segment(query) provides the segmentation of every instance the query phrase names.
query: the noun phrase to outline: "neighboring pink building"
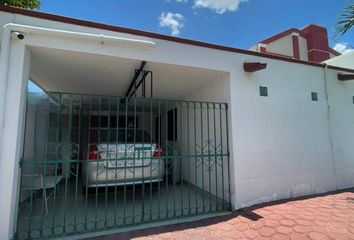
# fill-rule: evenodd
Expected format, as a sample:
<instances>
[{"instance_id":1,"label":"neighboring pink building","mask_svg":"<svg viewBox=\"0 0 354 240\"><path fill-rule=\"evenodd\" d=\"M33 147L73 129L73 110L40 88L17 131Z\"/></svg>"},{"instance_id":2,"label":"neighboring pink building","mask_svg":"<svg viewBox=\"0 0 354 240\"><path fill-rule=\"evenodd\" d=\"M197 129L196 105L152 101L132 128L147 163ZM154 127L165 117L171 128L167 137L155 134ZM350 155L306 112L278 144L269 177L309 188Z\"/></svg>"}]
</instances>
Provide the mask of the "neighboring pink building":
<instances>
[{"instance_id":1,"label":"neighboring pink building","mask_svg":"<svg viewBox=\"0 0 354 240\"><path fill-rule=\"evenodd\" d=\"M251 48L251 50L264 53L269 53L275 55L279 55L285 57L307 61L314 62L322 62L329 59L341 54L330 47L329 48L327 29L324 27L313 24L311 24L301 29L292 28L266 39L260 42Z\"/></svg>"}]
</instances>

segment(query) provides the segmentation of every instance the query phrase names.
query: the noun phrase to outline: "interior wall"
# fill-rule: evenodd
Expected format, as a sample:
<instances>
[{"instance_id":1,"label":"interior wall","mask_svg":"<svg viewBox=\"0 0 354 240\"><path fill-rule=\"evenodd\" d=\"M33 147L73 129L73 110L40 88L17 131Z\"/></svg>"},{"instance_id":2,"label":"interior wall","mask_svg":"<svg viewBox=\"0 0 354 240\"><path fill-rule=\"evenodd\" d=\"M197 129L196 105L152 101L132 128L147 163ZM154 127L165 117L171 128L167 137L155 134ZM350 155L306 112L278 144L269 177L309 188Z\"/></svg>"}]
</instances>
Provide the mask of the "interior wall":
<instances>
[{"instance_id":1,"label":"interior wall","mask_svg":"<svg viewBox=\"0 0 354 240\"><path fill-rule=\"evenodd\" d=\"M188 156L182 158L182 178L200 188L210 193L226 200L229 200L229 182L230 178L229 171L230 170L228 154L228 128L227 123L228 119L227 111L229 100L229 78L223 75L223 78L217 79L190 96L186 96L186 99L201 101L196 103L185 104L179 111L181 115L181 121L179 121L179 128L181 128L180 137L178 141L178 145L182 156Z\"/></svg>"}]
</instances>

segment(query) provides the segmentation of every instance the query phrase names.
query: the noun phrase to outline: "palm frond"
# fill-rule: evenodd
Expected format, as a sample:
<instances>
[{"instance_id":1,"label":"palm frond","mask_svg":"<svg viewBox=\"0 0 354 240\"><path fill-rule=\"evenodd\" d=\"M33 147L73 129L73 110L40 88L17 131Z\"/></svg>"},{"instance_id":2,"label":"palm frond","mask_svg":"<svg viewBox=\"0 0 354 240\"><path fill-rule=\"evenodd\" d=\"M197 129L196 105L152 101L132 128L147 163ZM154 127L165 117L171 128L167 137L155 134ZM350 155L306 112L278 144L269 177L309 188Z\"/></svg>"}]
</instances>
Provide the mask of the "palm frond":
<instances>
[{"instance_id":1,"label":"palm frond","mask_svg":"<svg viewBox=\"0 0 354 240\"><path fill-rule=\"evenodd\" d=\"M354 25L354 1L351 1L345 8L344 12L343 12L339 18L335 28L336 30L336 35L342 35L344 34L351 29Z\"/></svg>"}]
</instances>

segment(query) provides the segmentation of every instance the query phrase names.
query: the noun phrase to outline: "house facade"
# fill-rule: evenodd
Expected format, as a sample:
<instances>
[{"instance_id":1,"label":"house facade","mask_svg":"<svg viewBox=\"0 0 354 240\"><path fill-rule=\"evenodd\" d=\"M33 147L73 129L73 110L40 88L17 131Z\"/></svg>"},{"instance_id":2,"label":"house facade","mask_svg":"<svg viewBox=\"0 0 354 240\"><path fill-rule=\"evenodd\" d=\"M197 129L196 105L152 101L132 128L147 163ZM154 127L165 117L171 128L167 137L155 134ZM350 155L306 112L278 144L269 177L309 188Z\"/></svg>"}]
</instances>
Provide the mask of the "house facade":
<instances>
[{"instance_id":1,"label":"house facade","mask_svg":"<svg viewBox=\"0 0 354 240\"><path fill-rule=\"evenodd\" d=\"M290 58L282 51L271 50L277 54L233 48L85 21L9 7L0 7L1 43L0 76L0 200L1 212L0 239L51 238L88 233L159 221L229 211L265 202L354 187L354 126L354 93L353 68L321 63L324 51L326 57L337 54L328 49L311 48L307 41L307 50ZM116 157L111 158L94 155L103 147L102 142L107 144L106 152L118 154L116 150L107 150L112 143L117 149L121 128L125 136L124 160L129 153L126 149L129 132L134 130L134 148L138 141L137 130L149 133L150 144L155 150L148 157L150 169L149 178L145 180L144 175L127 186L127 173L136 174L136 163L145 166L145 160L138 159L139 163L124 161L123 167L109 165ZM114 180L98 185L100 160L106 168L115 169L110 172L104 170L106 180L113 172ZM43 89L44 93L36 96L27 92L29 79ZM93 185L89 185L88 160L94 161ZM164 174L153 177L151 172L161 167ZM300 47L302 34L289 33L292 40L297 36ZM117 178L125 176L118 189ZM113 132L114 140L108 140Z\"/></svg>"},{"instance_id":2,"label":"house facade","mask_svg":"<svg viewBox=\"0 0 354 240\"><path fill-rule=\"evenodd\" d=\"M293 28L287 30L277 34L262 41L257 44L251 48L251 50L264 53L268 53L290 58L319 63L324 61L335 57L341 55L329 46L328 39L327 29L321 26L313 24L311 24L301 29Z\"/></svg>"}]
</instances>

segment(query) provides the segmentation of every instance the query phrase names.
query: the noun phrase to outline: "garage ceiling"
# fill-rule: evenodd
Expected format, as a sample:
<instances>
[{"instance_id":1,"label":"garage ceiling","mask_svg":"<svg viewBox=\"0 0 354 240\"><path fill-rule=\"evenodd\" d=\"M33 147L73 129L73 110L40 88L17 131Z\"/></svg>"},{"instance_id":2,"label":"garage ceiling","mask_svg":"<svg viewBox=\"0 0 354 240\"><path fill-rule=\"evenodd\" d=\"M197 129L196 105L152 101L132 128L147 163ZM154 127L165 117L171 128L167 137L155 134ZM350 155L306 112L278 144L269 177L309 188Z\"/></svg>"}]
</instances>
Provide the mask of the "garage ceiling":
<instances>
[{"instance_id":1,"label":"garage ceiling","mask_svg":"<svg viewBox=\"0 0 354 240\"><path fill-rule=\"evenodd\" d=\"M30 78L46 91L51 91L81 93L104 95L124 96L134 75L134 70L140 66L141 61L129 59L116 58L97 55L55 50L42 48L31 48L31 65ZM153 92L154 90L154 98L169 99L186 99L200 89L213 81L219 80L220 82L225 73L216 71L173 65L148 62L145 69L153 71L154 79Z\"/></svg>"}]
</instances>

